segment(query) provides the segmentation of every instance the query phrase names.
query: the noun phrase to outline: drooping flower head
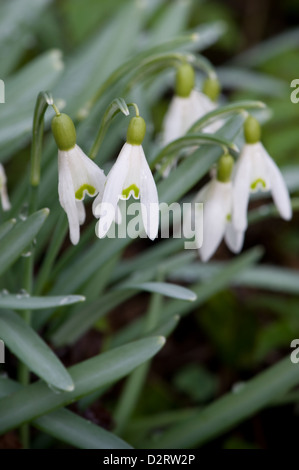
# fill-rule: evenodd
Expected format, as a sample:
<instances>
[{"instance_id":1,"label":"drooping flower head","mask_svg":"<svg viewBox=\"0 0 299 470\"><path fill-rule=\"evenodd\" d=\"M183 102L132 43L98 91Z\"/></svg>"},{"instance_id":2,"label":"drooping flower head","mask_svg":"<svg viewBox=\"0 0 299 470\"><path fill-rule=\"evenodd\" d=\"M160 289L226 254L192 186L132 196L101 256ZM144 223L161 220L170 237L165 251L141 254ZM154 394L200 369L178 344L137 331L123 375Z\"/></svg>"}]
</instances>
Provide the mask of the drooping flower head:
<instances>
[{"instance_id":1,"label":"drooping flower head","mask_svg":"<svg viewBox=\"0 0 299 470\"><path fill-rule=\"evenodd\" d=\"M0 164L0 191L2 208L5 212L6 211L10 210L11 206L8 196L7 191L7 187L6 185L7 181L5 172L4 168L2 164Z\"/></svg>"},{"instance_id":2,"label":"drooping flower head","mask_svg":"<svg viewBox=\"0 0 299 470\"><path fill-rule=\"evenodd\" d=\"M93 197L98 194L102 195L106 178L103 171L89 158L85 154L76 143L76 134L75 127L72 120L68 115L59 113L52 119L52 131L58 147L58 191L60 204L67 214L69 225L69 230L71 242L75 245L79 242L80 236L80 226L85 222L85 210L83 200L86 194Z\"/></svg>"},{"instance_id":3,"label":"drooping flower head","mask_svg":"<svg viewBox=\"0 0 299 470\"><path fill-rule=\"evenodd\" d=\"M199 253L202 261L206 262L211 258L224 238L227 245L232 252L237 253L242 249L244 235L244 231L240 231L235 229L231 222L231 218L233 206L233 189L231 176L234 160L229 154L225 154L220 159L217 167L217 171L209 183L204 186L195 198L195 202L199 203L203 203L203 241L202 245L199 249Z\"/></svg>"},{"instance_id":4,"label":"drooping flower head","mask_svg":"<svg viewBox=\"0 0 299 470\"><path fill-rule=\"evenodd\" d=\"M260 191L271 191L274 202L282 218L286 220L290 220L292 216L292 209L289 194L286 185L279 169L273 160L269 155L260 141L261 133L260 125L256 119L249 115L244 124L244 129L245 143L238 161L236 167L234 178L234 198L233 223L236 229L241 230L246 230L247 226L247 210L249 201L250 193Z\"/></svg>"},{"instance_id":5,"label":"drooping flower head","mask_svg":"<svg viewBox=\"0 0 299 470\"><path fill-rule=\"evenodd\" d=\"M219 81L215 78L207 78L203 85L203 92L200 92L195 89L195 73L193 67L188 63L184 63L177 69L176 76L175 94L171 102L168 110L164 118L162 136L162 145L165 146L171 142L185 135L189 128L200 118L217 107L216 103L220 89ZM218 121L204 127L202 132L212 133L217 131L223 122ZM171 166L163 173L166 177L171 168Z\"/></svg>"},{"instance_id":6,"label":"drooping flower head","mask_svg":"<svg viewBox=\"0 0 299 470\"><path fill-rule=\"evenodd\" d=\"M96 217L101 217L96 227L96 233L99 238L104 237L108 231L112 223L116 219L119 199L127 200L131 195L135 199L139 199L141 204L141 211L143 223L146 233L150 239L156 238L158 230L159 220L159 206L157 188L152 174L147 162L143 149L142 144L145 134L146 127L145 122L142 117L136 116L130 120L127 135L127 141L123 146L119 155L114 165L108 174L103 196L98 195L93 204L93 212Z\"/></svg>"}]
</instances>

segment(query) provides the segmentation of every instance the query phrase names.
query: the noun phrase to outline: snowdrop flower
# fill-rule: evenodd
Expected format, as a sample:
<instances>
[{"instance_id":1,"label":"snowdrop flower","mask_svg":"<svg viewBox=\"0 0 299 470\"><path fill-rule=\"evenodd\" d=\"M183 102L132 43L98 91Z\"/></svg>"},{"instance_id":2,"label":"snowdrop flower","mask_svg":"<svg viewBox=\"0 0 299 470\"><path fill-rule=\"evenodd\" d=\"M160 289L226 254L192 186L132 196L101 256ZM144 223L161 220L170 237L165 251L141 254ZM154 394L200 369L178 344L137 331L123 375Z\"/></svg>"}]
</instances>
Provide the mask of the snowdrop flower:
<instances>
[{"instance_id":1,"label":"snowdrop flower","mask_svg":"<svg viewBox=\"0 0 299 470\"><path fill-rule=\"evenodd\" d=\"M159 208L158 195L156 185L142 148L142 142L144 138L146 126L142 117L136 116L130 120L127 135L127 140L122 149L114 165L108 174L103 196L98 195L93 204L93 212L96 217L101 217L96 227L96 235L100 238L104 237L117 216L118 203L119 199L127 200L131 195L135 199L140 199L142 220L147 236L153 240L157 236L159 221Z\"/></svg>"},{"instance_id":2,"label":"snowdrop flower","mask_svg":"<svg viewBox=\"0 0 299 470\"><path fill-rule=\"evenodd\" d=\"M0 188L1 202L3 210L6 211L10 210L11 206L8 196L7 191L6 181L7 182L6 176L3 165L1 163L0 165Z\"/></svg>"},{"instance_id":3,"label":"snowdrop flower","mask_svg":"<svg viewBox=\"0 0 299 470\"><path fill-rule=\"evenodd\" d=\"M215 109L217 106L215 102L218 97L220 89L218 79L208 78L204 83L203 92L199 92L194 88L195 84L195 73L193 67L187 63L180 66L177 70L176 78L175 95L172 100L163 122L162 141L162 145L165 146L171 142L183 136L196 121L207 113ZM214 133L222 126L222 121L218 121L204 127L201 132ZM164 176L167 176L172 166L176 166L175 162L164 171Z\"/></svg>"},{"instance_id":4,"label":"snowdrop flower","mask_svg":"<svg viewBox=\"0 0 299 470\"><path fill-rule=\"evenodd\" d=\"M106 178L103 171L90 159L86 155L76 143L76 133L74 125L70 117L65 114L58 113L52 120L52 131L58 147L58 191L60 204L66 213L69 224L70 241L75 245L79 242L80 236L80 226L85 222L85 210L83 200L86 194L90 196L102 195Z\"/></svg>"},{"instance_id":5,"label":"snowdrop flower","mask_svg":"<svg viewBox=\"0 0 299 470\"><path fill-rule=\"evenodd\" d=\"M247 227L247 210L249 201L250 193L260 191L271 191L274 202L282 218L286 220L290 220L292 216L292 209L288 190L278 167L269 155L260 141L261 132L259 122L250 115L244 123L245 144L237 163L234 178L234 184L233 205L234 207L232 219L234 226L237 230L245 230Z\"/></svg>"},{"instance_id":6,"label":"snowdrop flower","mask_svg":"<svg viewBox=\"0 0 299 470\"><path fill-rule=\"evenodd\" d=\"M242 249L244 237L244 231L235 229L231 222L231 217L233 206L233 188L231 178L231 174L233 166L233 158L227 154L221 157L218 164L217 171L215 175L210 182L205 185L195 198L195 202L199 203L203 203L203 241L202 245L199 249L200 256L203 262L208 261L216 251L223 238L224 238L227 245L232 252L237 253Z\"/></svg>"}]
</instances>

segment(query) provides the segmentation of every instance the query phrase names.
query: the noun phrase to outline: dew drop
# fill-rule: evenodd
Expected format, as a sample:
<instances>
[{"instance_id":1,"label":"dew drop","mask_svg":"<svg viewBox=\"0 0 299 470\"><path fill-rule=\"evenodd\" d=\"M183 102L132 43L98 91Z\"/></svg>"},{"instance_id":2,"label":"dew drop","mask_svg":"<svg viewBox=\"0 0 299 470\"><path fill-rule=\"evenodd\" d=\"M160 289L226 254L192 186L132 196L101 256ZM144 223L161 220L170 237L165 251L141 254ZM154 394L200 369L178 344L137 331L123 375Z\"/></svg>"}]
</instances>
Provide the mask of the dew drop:
<instances>
[{"instance_id":1,"label":"dew drop","mask_svg":"<svg viewBox=\"0 0 299 470\"><path fill-rule=\"evenodd\" d=\"M28 204L24 204L21 209L19 215L20 220L25 221L27 219L28 215Z\"/></svg>"},{"instance_id":2,"label":"dew drop","mask_svg":"<svg viewBox=\"0 0 299 470\"><path fill-rule=\"evenodd\" d=\"M246 383L244 382L238 382L234 384L233 383L232 389L232 393L236 394L243 390L246 385Z\"/></svg>"},{"instance_id":3,"label":"dew drop","mask_svg":"<svg viewBox=\"0 0 299 470\"><path fill-rule=\"evenodd\" d=\"M23 298L25 297L26 298L30 297L30 294L25 290L27 289L21 289L18 294L19 295Z\"/></svg>"}]
</instances>

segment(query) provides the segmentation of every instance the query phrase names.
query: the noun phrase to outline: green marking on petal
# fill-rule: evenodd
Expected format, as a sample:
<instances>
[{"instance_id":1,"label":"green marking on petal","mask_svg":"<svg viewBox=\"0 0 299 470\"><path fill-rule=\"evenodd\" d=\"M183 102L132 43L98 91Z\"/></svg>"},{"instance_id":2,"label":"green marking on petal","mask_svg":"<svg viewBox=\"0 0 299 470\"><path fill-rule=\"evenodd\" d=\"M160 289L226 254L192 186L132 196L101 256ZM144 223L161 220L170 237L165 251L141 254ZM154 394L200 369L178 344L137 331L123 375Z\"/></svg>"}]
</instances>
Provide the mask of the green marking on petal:
<instances>
[{"instance_id":1,"label":"green marking on petal","mask_svg":"<svg viewBox=\"0 0 299 470\"><path fill-rule=\"evenodd\" d=\"M96 192L96 189L91 185L87 184L83 184L75 193L75 198L79 200L82 200L84 197L84 191L86 191L90 196L94 196Z\"/></svg>"},{"instance_id":2,"label":"green marking on petal","mask_svg":"<svg viewBox=\"0 0 299 470\"><path fill-rule=\"evenodd\" d=\"M253 190L257 189L258 185L261 185L265 190L266 188L266 183L263 179L259 178L256 180L252 183L251 182L251 186L250 186L252 190Z\"/></svg>"},{"instance_id":3,"label":"green marking on petal","mask_svg":"<svg viewBox=\"0 0 299 470\"><path fill-rule=\"evenodd\" d=\"M229 214L231 213L227 214L226 219L229 223L231 220L231 214Z\"/></svg>"},{"instance_id":4,"label":"green marking on petal","mask_svg":"<svg viewBox=\"0 0 299 470\"><path fill-rule=\"evenodd\" d=\"M140 198L139 197L139 189L134 183L127 188L123 189L122 194L122 196L126 199L128 199L130 197L131 193L133 193L133 197L136 199Z\"/></svg>"}]
</instances>

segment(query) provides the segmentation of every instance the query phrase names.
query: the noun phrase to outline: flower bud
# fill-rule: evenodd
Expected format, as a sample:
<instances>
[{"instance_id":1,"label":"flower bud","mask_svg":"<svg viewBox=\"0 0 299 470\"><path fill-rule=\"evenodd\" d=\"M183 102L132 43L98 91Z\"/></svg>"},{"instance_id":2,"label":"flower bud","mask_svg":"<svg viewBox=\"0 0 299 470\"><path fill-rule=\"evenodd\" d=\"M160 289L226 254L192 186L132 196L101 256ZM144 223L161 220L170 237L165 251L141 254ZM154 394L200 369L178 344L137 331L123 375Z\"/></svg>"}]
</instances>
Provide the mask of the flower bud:
<instances>
[{"instance_id":1,"label":"flower bud","mask_svg":"<svg viewBox=\"0 0 299 470\"><path fill-rule=\"evenodd\" d=\"M261 130L259 122L252 116L248 116L244 123L244 134L246 143L250 144L254 144L260 141L261 137Z\"/></svg>"},{"instance_id":2,"label":"flower bud","mask_svg":"<svg viewBox=\"0 0 299 470\"><path fill-rule=\"evenodd\" d=\"M195 85L195 73L193 68L190 64L186 63L184 64L183 64L177 69L175 91L176 95L185 98L189 96Z\"/></svg>"},{"instance_id":3,"label":"flower bud","mask_svg":"<svg viewBox=\"0 0 299 470\"><path fill-rule=\"evenodd\" d=\"M76 143L76 132L74 124L71 118L67 114L61 113L63 114L56 115L52 120L51 126L53 135L59 150L67 151L74 147Z\"/></svg>"},{"instance_id":4,"label":"flower bud","mask_svg":"<svg viewBox=\"0 0 299 470\"><path fill-rule=\"evenodd\" d=\"M145 122L143 118L139 116L133 117L130 121L127 132L127 143L133 145L141 145L145 135L146 130L146 126Z\"/></svg>"},{"instance_id":5,"label":"flower bud","mask_svg":"<svg viewBox=\"0 0 299 470\"><path fill-rule=\"evenodd\" d=\"M234 163L234 161L233 157L229 154L224 154L220 159L218 163L217 170L217 180L223 183L228 183L231 179L231 175Z\"/></svg>"},{"instance_id":6,"label":"flower bud","mask_svg":"<svg viewBox=\"0 0 299 470\"><path fill-rule=\"evenodd\" d=\"M220 91L220 84L217 78L208 78L204 81L203 86L203 93L209 97L212 101L216 101L218 98Z\"/></svg>"}]
</instances>

